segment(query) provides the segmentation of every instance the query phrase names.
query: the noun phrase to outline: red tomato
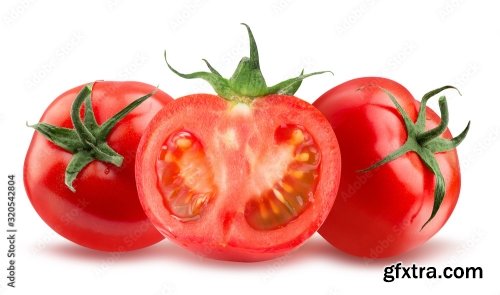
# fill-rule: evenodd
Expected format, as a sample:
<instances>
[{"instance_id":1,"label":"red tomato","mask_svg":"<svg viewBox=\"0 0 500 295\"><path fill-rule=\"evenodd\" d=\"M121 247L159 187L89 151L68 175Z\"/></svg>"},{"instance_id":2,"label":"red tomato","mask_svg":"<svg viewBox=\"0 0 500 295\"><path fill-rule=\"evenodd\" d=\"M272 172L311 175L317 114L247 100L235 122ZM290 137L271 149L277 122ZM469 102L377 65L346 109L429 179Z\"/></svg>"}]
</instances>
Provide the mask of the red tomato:
<instances>
[{"instance_id":1,"label":"red tomato","mask_svg":"<svg viewBox=\"0 0 500 295\"><path fill-rule=\"evenodd\" d=\"M382 78L369 77L351 80L336 87L323 94L314 104L329 120L338 138L342 155L342 176L337 199L330 214L319 232L326 240L339 249L353 255L371 258L389 257L406 252L425 242L445 224L456 205L460 188L460 171L457 154L455 149L468 131L468 126L454 144L444 139L451 139L451 134L446 127L447 121L446 101L443 97L440 102L443 116L442 128L433 134L421 135L427 131L441 124L441 118L423 104L425 116L419 128L410 127L417 119L420 105L404 87L393 81ZM408 139L413 150L401 153L388 162L365 172L360 171L383 159L404 145ZM390 97L391 93L407 114L409 129ZM440 180L434 175L440 173L444 176ZM451 87L443 87L434 93ZM437 183L445 180L442 187ZM440 204L440 191L443 198Z\"/></svg>"},{"instance_id":2,"label":"red tomato","mask_svg":"<svg viewBox=\"0 0 500 295\"><path fill-rule=\"evenodd\" d=\"M107 145L124 158L121 167L99 161L93 161L84 166L74 181L74 193L65 183L65 172L73 157L72 153L48 140L40 132L35 132L25 159L24 170L24 181L27 194L35 210L49 226L62 236L80 245L94 249L108 251L123 251L136 249L148 246L161 240L162 236L150 223L143 211L138 198L135 182L134 169L136 150L142 134L150 120L161 108L173 99L162 91L157 90L153 95L115 125L107 137ZM155 90L154 86L138 82L95 82L91 94L91 102L97 123L102 124L134 100ZM42 132L50 132L48 124L68 128L73 128L70 111L77 95L87 89L82 85L67 91L53 101L43 115L40 121L46 123L33 126ZM62 138L67 140L72 137L64 134ZM90 120L90 116L86 113L84 118ZM71 177L66 179L71 187Z\"/></svg>"},{"instance_id":3,"label":"red tomato","mask_svg":"<svg viewBox=\"0 0 500 295\"><path fill-rule=\"evenodd\" d=\"M270 259L284 254L300 245L318 229L332 206L339 181L340 156L335 136L327 120L311 105L291 95L305 75L286 81L278 87L267 87L260 73L255 44L249 28L251 49L250 59L244 58L231 82L223 78L210 66L211 73L177 74L189 78L200 77L210 81L219 95L201 94L189 95L178 99L159 112L147 129L139 145L136 168L137 182L140 198L146 213L159 231L178 244L200 255L218 259L242 261L254 261ZM250 81L246 79L256 73Z\"/></svg>"}]
</instances>

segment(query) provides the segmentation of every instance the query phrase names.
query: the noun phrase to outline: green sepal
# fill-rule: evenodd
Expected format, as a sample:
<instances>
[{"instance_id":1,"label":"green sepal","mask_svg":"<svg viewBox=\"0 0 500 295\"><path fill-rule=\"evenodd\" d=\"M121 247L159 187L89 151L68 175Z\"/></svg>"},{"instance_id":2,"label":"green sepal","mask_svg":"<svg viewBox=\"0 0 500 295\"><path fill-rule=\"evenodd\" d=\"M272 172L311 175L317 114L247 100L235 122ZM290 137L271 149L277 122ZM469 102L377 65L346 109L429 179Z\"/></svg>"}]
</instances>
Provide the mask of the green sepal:
<instances>
[{"instance_id":1,"label":"green sepal","mask_svg":"<svg viewBox=\"0 0 500 295\"><path fill-rule=\"evenodd\" d=\"M453 138L449 140L438 137L425 144L425 147L434 153L443 152L445 152L456 148L465 138L469 130L470 126L470 121L469 121L466 127L460 134Z\"/></svg>"},{"instance_id":2,"label":"green sepal","mask_svg":"<svg viewBox=\"0 0 500 295\"><path fill-rule=\"evenodd\" d=\"M260 97L268 94L268 88L266 82L260 69L259 55L256 43L252 32L248 25L242 23L246 28L249 36L250 50L250 57L243 57L240 61L235 71L229 80L229 87L241 96L252 97Z\"/></svg>"},{"instance_id":3,"label":"green sepal","mask_svg":"<svg viewBox=\"0 0 500 295\"><path fill-rule=\"evenodd\" d=\"M90 153L95 159L105 163L109 163L119 167L122 165L123 161L123 156L122 156L115 151L105 142L101 142L96 145L92 144L89 144L91 148Z\"/></svg>"},{"instance_id":4,"label":"green sepal","mask_svg":"<svg viewBox=\"0 0 500 295\"><path fill-rule=\"evenodd\" d=\"M292 81L295 79L294 78L281 82L273 87L276 87L280 89L275 93L279 94L288 95L294 95L298 90L300 87L302 83L303 79L301 79L297 81ZM300 74L299 77L303 75L304 75L304 69L302 69ZM271 90L272 93L275 90Z\"/></svg>"},{"instance_id":5,"label":"green sepal","mask_svg":"<svg viewBox=\"0 0 500 295\"><path fill-rule=\"evenodd\" d=\"M447 85L430 91L423 96L421 100L419 111L416 123L415 124L418 129L421 130L425 129L426 115L426 105L429 99L434 96L445 90L449 89L453 89L456 90L461 96L461 92L455 87L450 85Z\"/></svg>"},{"instance_id":6,"label":"green sepal","mask_svg":"<svg viewBox=\"0 0 500 295\"><path fill-rule=\"evenodd\" d=\"M85 107L84 120L84 125L88 127L89 129L94 130L99 127L94 114L91 100L91 96L90 95L85 99L84 103Z\"/></svg>"},{"instance_id":7,"label":"green sepal","mask_svg":"<svg viewBox=\"0 0 500 295\"><path fill-rule=\"evenodd\" d=\"M91 98L93 83L84 86L77 96L72 105L70 115L75 129L64 128L45 123L40 123L29 126L39 132L56 145L73 154L73 156L65 171L65 184L70 190L74 192L73 182L84 167L95 160L114 165L120 167L124 161L123 156L114 151L107 143L107 137L116 124L145 100L154 94L156 90L135 100L101 125L96 121L92 106ZM84 119L81 118L80 113L83 104L85 104Z\"/></svg>"},{"instance_id":8,"label":"green sepal","mask_svg":"<svg viewBox=\"0 0 500 295\"><path fill-rule=\"evenodd\" d=\"M96 129L96 134L98 138L106 138L114 127L119 122L129 113L141 104L147 99L156 93L156 89L150 93L143 96L135 100L113 116Z\"/></svg>"},{"instance_id":9,"label":"green sepal","mask_svg":"<svg viewBox=\"0 0 500 295\"><path fill-rule=\"evenodd\" d=\"M364 173L377 168L391 161L396 159L410 151L412 151L412 144L407 142L405 144L398 149L394 151L387 156L381 160L373 164L367 168L358 171Z\"/></svg>"},{"instance_id":10,"label":"green sepal","mask_svg":"<svg viewBox=\"0 0 500 295\"><path fill-rule=\"evenodd\" d=\"M65 185L73 192L77 191L73 186L73 182L76 178L82 169L90 163L96 159L89 152L85 151L81 151L74 154L71 160L66 168L65 175Z\"/></svg>"},{"instance_id":11,"label":"green sepal","mask_svg":"<svg viewBox=\"0 0 500 295\"><path fill-rule=\"evenodd\" d=\"M230 101L243 102L248 103L257 98L272 94L277 94L294 95L301 85L302 80L308 77L325 73L333 73L329 71L323 71L304 74L303 69L299 76L281 82L269 87L266 82L261 71L257 46L252 32L248 25L243 23L247 30L249 38L250 48L250 57L243 57L240 61L233 75L228 79L224 78L207 60L203 59L209 70L209 72L200 71L187 74L181 73L175 69L169 64L166 55L166 51L164 55L166 63L170 70L180 77L187 79L199 78L208 82L219 96Z\"/></svg>"},{"instance_id":12,"label":"green sepal","mask_svg":"<svg viewBox=\"0 0 500 295\"><path fill-rule=\"evenodd\" d=\"M74 102L73 102L70 114L71 119L76 132L79 137L84 145L88 146L89 143L94 145L98 142L94 135L90 130L91 126L86 126L82 120L80 116L80 111L81 107L85 100L90 100L92 91L92 83L84 86L77 96Z\"/></svg>"},{"instance_id":13,"label":"green sepal","mask_svg":"<svg viewBox=\"0 0 500 295\"><path fill-rule=\"evenodd\" d=\"M50 141L63 149L68 151L72 153L76 153L79 150L83 149L84 145L82 143L75 130L67 128L59 127L50 124L44 123L39 123L37 124L27 126L33 128L37 131L42 134Z\"/></svg>"},{"instance_id":14,"label":"green sepal","mask_svg":"<svg viewBox=\"0 0 500 295\"><path fill-rule=\"evenodd\" d=\"M433 208L430 216L421 228L422 229L434 218L438 211L441 205L445 195L446 190L446 186L444 178L442 174L438 163L433 153L429 150L425 148L421 148L417 153L423 161L428 168L433 172L435 181L434 190L434 197Z\"/></svg>"},{"instance_id":15,"label":"green sepal","mask_svg":"<svg viewBox=\"0 0 500 295\"><path fill-rule=\"evenodd\" d=\"M437 126L430 130L422 132L421 134L417 135L417 141L422 145L440 136L447 128L447 126L449 122L449 116L446 98L445 96L441 96L439 99L439 107L441 114L441 120L439 124Z\"/></svg>"},{"instance_id":16,"label":"green sepal","mask_svg":"<svg viewBox=\"0 0 500 295\"><path fill-rule=\"evenodd\" d=\"M435 217L441 205L445 195L446 189L446 184L438 163L435 157L435 153L444 152L454 149L465 139L470 127L470 120L465 129L457 136L451 139L447 139L440 137L446 129L449 121L449 114L445 95L439 98L439 104L441 119L440 123L434 128L430 130L425 130L426 114L426 105L428 100L432 97L447 89L459 90L452 86L445 86L440 88L433 90L424 95L421 101L418 115L415 124L411 119L407 113L389 91L382 89L389 97L395 106L402 118L407 132L407 138L405 142L402 146L371 166L359 172L366 172L381 166L411 151L416 153L424 163L427 168L431 170L435 177L434 198L433 208L430 216L420 229L422 229Z\"/></svg>"},{"instance_id":17,"label":"green sepal","mask_svg":"<svg viewBox=\"0 0 500 295\"><path fill-rule=\"evenodd\" d=\"M334 74L330 71L323 71L315 72L307 74L303 74L304 70L302 70L301 74L298 76L281 82L273 86L269 87L268 88L268 93L265 95L271 94L275 94L294 95L301 85L302 81L306 78L316 75L322 74L325 73L329 73Z\"/></svg>"}]
</instances>

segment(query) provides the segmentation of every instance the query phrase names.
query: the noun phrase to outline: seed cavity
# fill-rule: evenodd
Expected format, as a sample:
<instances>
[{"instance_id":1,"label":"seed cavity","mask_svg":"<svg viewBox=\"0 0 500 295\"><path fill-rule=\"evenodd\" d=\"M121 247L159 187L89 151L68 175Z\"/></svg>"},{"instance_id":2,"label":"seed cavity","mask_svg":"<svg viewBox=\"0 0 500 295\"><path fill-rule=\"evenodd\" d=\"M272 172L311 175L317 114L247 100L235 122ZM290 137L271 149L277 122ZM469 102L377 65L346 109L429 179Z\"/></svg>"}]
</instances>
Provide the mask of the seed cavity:
<instances>
[{"instance_id":1,"label":"seed cavity","mask_svg":"<svg viewBox=\"0 0 500 295\"><path fill-rule=\"evenodd\" d=\"M275 142L279 145L288 145L293 147L293 153L288 168L282 179L276 182L270 189L248 201L245 208L245 217L248 224L255 229L260 230L273 230L285 226L303 213L313 201L315 191L318 180L321 159L321 155L317 146L312 137L302 126L289 124L280 126L275 130Z\"/></svg>"},{"instance_id":2,"label":"seed cavity","mask_svg":"<svg viewBox=\"0 0 500 295\"><path fill-rule=\"evenodd\" d=\"M158 180L158 186L163 198L164 205L174 217L183 222L197 220L202 214L203 210L214 197L216 193L216 190L208 162L201 144L197 138L192 134L186 131L179 131L169 136L161 148L160 154L157 160L156 169Z\"/></svg>"}]
</instances>

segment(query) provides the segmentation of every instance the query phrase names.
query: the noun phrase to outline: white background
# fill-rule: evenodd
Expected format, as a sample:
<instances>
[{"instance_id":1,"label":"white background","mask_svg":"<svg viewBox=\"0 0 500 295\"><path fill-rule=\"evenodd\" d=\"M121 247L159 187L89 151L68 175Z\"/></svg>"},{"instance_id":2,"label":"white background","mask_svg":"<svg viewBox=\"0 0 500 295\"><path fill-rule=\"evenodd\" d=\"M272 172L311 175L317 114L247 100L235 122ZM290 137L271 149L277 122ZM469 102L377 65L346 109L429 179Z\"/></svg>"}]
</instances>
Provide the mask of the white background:
<instances>
[{"instance_id":1,"label":"white background","mask_svg":"<svg viewBox=\"0 0 500 295\"><path fill-rule=\"evenodd\" d=\"M452 293L500 294L499 237L499 145L500 133L498 84L499 75L500 33L499 8L495 1L452 0L420 1L359 0L322 2L285 0L258 1L135 1L129 0L71 1L1 0L0 5L0 92L1 158L0 187L6 191L7 174L15 173L18 179L17 209L18 213L17 289L6 288L7 245L4 235L6 224L6 192L0 202L0 293L15 294L202 294L358 294L362 292L392 294ZM168 71L163 60L163 50L167 49L171 63L184 72L203 69L201 58L207 58L221 73L230 76L241 56L248 54L247 34L239 22L251 24L259 47L263 71L270 85L297 74L303 67L307 71L332 70L336 76L323 75L306 80L296 95L310 102L335 85L356 77L373 75L389 77L402 83L417 97L432 89L447 84L458 86L463 96L447 91L451 116L450 129L456 134L471 120L471 132L459 150L462 167L463 187L456 210L444 228L423 247L400 257L371 263L341 254L316 235L301 248L285 258L253 264L231 263L202 259L165 241L147 249L125 254L98 253L77 246L53 233L36 214L25 195L21 180L23 161L32 133L24 122L36 122L51 100L67 89L92 80L140 80L160 87L175 97L195 92L213 92L204 82L184 81ZM398 261L426 266L482 266L485 274L483 280L401 280L390 283L382 282L383 266Z\"/></svg>"}]
</instances>

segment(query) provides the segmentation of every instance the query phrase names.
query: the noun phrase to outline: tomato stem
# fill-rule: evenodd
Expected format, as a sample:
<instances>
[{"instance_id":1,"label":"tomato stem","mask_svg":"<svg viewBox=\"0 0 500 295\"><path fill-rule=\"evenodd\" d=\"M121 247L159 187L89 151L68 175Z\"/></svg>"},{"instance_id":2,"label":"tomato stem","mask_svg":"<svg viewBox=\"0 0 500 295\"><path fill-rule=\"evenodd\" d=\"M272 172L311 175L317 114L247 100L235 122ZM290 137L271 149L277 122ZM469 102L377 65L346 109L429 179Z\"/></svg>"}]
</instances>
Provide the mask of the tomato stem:
<instances>
[{"instance_id":1,"label":"tomato stem","mask_svg":"<svg viewBox=\"0 0 500 295\"><path fill-rule=\"evenodd\" d=\"M254 99L272 94L276 94L293 95L298 89L305 78L316 75L326 73L333 73L330 71L323 71L306 74L302 71L299 76L286 80L269 87L267 85L260 68L259 56L257 46L252 31L248 25L242 23L246 28L249 36L250 52L250 57L243 57L240 61L233 75L229 79L223 78L220 74L207 60L203 59L210 72L205 72L201 71L188 74L180 73L167 62L166 51L164 55L166 63L170 70L180 77L187 79L199 78L208 82L214 89L217 94L228 101L249 103Z\"/></svg>"},{"instance_id":2,"label":"tomato stem","mask_svg":"<svg viewBox=\"0 0 500 295\"><path fill-rule=\"evenodd\" d=\"M430 130L421 133L417 135L417 140L420 145L424 145L428 142L441 135L447 128L449 121L449 115L446 98L444 95L439 98L439 105L441 117L441 120L438 126Z\"/></svg>"},{"instance_id":3,"label":"tomato stem","mask_svg":"<svg viewBox=\"0 0 500 295\"><path fill-rule=\"evenodd\" d=\"M407 131L408 136L406 142L398 149L391 153L386 157L360 172L366 172L381 166L411 151L416 153L435 176L434 200L432 213L428 219L421 228L422 229L434 218L440 207L444 198L446 189L445 181L435 156L436 153L445 152L455 148L466 138L470 125L470 120L465 129L457 136L451 139L447 139L440 137L446 130L449 120L449 114L445 95L439 98L439 105L441 116L441 122L434 128L426 131L425 127L427 107L427 101L432 97L447 89L459 90L452 86L446 86L433 90L424 95L421 101L420 107L416 123L414 123L406 112L398 102L396 98L389 91L382 89L389 97L402 117Z\"/></svg>"},{"instance_id":4,"label":"tomato stem","mask_svg":"<svg viewBox=\"0 0 500 295\"><path fill-rule=\"evenodd\" d=\"M75 99L72 105L70 114L74 129L60 127L45 123L40 123L29 126L33 128L44 136L50 141L63 149L73 154L73 156L65 171L65 184L70 190L74 192L73 182L81 171L90 163L95 160L112 164L119 167L123 164L123 156L114 151L107 143L107 137L115 125L124 117L148 98L153 95L155 91L137 99L123 109L105 122L100 126L96 121L92 106L91 99L93 82L84 86ZM85 111L83 121L80 115L80 110L85 102Z\"/></svg>"},{"instance_id":5,"label":"tomato stem","mask_svg":"<svg viewBox=\"0 0 500 295\"><path fill-rule=\"evenodd\" d=\"M84 145L88 147L90 143L91 144L96 144L96 139L89 129L84 125L80 117L80 109L84 101L90 98L92 90L92 85L88 85L84 86L82 90L80 91L72 105L71 113L71 119L78 136L82 141Z\"/></svg>"}]
</instances>

